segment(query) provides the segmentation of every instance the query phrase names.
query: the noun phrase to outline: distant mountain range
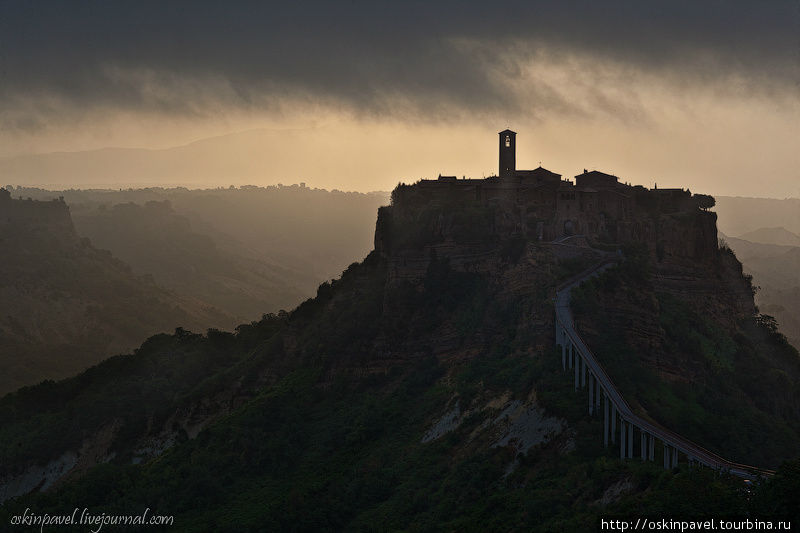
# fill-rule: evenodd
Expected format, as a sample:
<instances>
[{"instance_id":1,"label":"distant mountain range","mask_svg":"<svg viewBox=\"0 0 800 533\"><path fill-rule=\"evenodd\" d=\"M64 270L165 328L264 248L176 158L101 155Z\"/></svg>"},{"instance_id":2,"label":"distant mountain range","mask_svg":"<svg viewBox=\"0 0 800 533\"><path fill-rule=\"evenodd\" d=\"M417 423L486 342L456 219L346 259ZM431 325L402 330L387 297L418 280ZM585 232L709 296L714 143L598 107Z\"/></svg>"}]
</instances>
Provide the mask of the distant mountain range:
<instances>
[{"instance_id":1,"label":"distant mountain range","mask_svg":"<svg viewBox=\"0 0 800 533\"><path fill-rule=\"evenodd\" d=\"M770 233L771 229L761 230L765 228L781 228L800 235L800 198L775 199L765 198L732 197L719 195L715 195L716 203L714 210L718 215L718 229L728 235L744 237L745 234L758 230ZM780 243L769 239L768 243Z\"/></svg>"},{"instance_id":2,"label":"distant mountain range","mask_svg":"<svg viewBox=\"0 0 800 533\"><path fill-rule=\"evenodd\" d=\"M774 228L762 228L740 235L738 239L744 240L756 243L761 243L796 247L800 246L800 235L787 230L781 226Z\"/></svg>"},{"instance_id":3,"label":"distant mountain range","mask_svg":"<svg viewBox=\"0 0 800 533\"><path fill-rule=\"evenodd\" d=\"M244 182L261 182L266 177L297 176L288 166L284 167L281 162L285 159L279 151L285 148L287 138L297 137L299 147L303 132L260 129L202 139L185 145L161 149L148 149L112 147L85 151L41 153L0 158L0 176L5 183L59 187L70 185L81 187L116 187L123 183L144 186L156 184L187 184Z\"/></svg>"},{"instance_id":4,"label":"distant mountain range","mask_svg":"<svg viewBox=\"0 0 800 533\"><path fill-rule=\"evenodd\" d=\"M104 188L164 186L210 187L232 185L307 182L319 187L361 188L350 184L377 184L371 190L384 189L407 177L408 173L421 176L424 168L430 174L440 164L430 150L421 159L406 166L402 176L398 176L386 163L388 157L400 158L397 148L374 137L331 135L330 129L320 128L301 129L254 129L201 139L186 144L159 149L115 147L69 152L37 153L0 157L0 184L46 187L50 189L73 188ZM425 146L419 139L420 149Z\"/></svg>"}]
</instances>

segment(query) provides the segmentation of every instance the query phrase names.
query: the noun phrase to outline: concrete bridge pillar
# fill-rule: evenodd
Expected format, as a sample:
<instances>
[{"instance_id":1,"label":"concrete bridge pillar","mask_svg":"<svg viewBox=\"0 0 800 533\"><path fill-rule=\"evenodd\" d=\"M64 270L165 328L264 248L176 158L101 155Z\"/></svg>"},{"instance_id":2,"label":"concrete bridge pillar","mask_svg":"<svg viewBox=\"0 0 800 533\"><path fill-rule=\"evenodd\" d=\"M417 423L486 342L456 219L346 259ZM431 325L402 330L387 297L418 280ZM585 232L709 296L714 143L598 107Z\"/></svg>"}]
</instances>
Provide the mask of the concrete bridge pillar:
<instances>
[{"instance_id":1,"label":"concrete bridge pillar","mask_svg":"<svg viewBox=\"0 0 800 533\"><path fill-rule=\"evenodd\" d=\"M669 445L665 443L664 443L663 447L664 451L664 468L667 470L671 469L670 468L670 456Z\"/></svg>"},{"instance_id":2,"label":"concrete bridge pillar","mask_svg":"<svg viewBox=\"0 0 800 533\"><path fill-rule=\"evenodd\" d=\"M575 358L574 371L574 390L578 391L577 390L579 385L580 360L580 357L576 357L578 358Z\"/></svg>"},{"instance_id":3,"label":"concrete bridge pillar","mask_svg":"<svg viewBox=\"0 0 800 533\"><path fill-rule=\"evenodd\" d=\"M629 421L627 430L628 444L628 452L627 457L632 459L633 455L633 434L634 426Z\"/></svg>"},{"instance_id":4,"label":"concrete bridge pillar","mask_svg":"<svg viewBox=\"0 0 800 533\"><path fill-rule=\"evenodd\" d=\"M672 455L671 468L676 468L678 465L678 449L674 447L672 447Z\"/></svg>"},{"instance_id":5,"label":"concrete bridge pillar","mask_svg":"<svg viewBox=\"0 0 800 533\"><path fill-rule=\"evenodd\" d=\"M581 383L581 387L585 387L586 385L586 373L587 375L586 363L584 359L582 362Z\"/></svg>"},{"instance_id":6,"label":"concrete bridge pillar","mask_svg":"<svg viewBox=\"0 0 800 533\"><path fill-rule=\"evenodd\" d=\"M562 353L562 366L563 370L566 370L566 348L565 344L561 343Z\"/></svg>"},{"instance_id":7,"label":"concrete bridge pillar","mask_svg":"<svg viewBox=\"0 0 800 533\"><path fill-rule=\"evenodd\" d=\"M604 403L604 433L603 437L604 441L604 447L608 449L609 439L609 404L607 395L603 391Z\"/></svg>"},{"instance_id":8,"label":"concrete bridge pillar","mask_svg":"<svg viewBox=\"0 0 800 533\"><path fill-rule=\"evenodd\" d=\"M654 461L655 451L655 437L652 435L648 435L648 439L649 441L648 445L649 453L649 459L650 461Z\"/></svg>"},{"instance_id":9,"label":"concrete bridge pillar","mask_svg":"<svg viewBox=\"0 0 800 533\"><path fill-rule=\"evenodd\" d=\"M589 416L593 415L594 406L595 402L594 396L595 392L594 380L592 375L593 374L589 373Z\"/></svg>"},{"instance_id":10,"label":"concrete bridge pillar","mask_svg":"<svg viewBox=\"0 0 800 533\"><path fill-rule=\"evenodd\" d=\"M620 427L620 459L623 460L626 458L626 452L625 447L626 441L625 434L626 424L624 420L621 420Z\"/></svg>"},{"instance_id":11,"label":"concrete bridge pillar","mask_svg":"<svg viewBox=\"0 0 800 533\"><path fill-rule=\"evenodd\" d=\"M641 452L641 458L642 462L646 461L647 457L648 443L648 436L646 432L642 431L641 432L640 444Z\"/></svg>"},{"instance_id":12,"label":"concrete bridge pillar","mask_svg":"<svg viewBox=\"0 0 800 533\"><path fill-rule=\"evenodd\" d=\"M611 428L610 435L612 444L615 443L616 435L616 425L617 411L615 406L612 402L611 406Z\"/></svg>"},{"instance_id":13,"label":"concrete bridge pillar","mask_svg":"<svg viewBox=\"0 0 800 533\"><path fill-rule=\"evenodd\" d=\"M574 365L574 357L571 340L570 342L569 340L565 343L567 344L568 356L568 364L570 369L572 369Z\"/></svg>"},{"instance_id":14,"label":"concrete bridge pillar","mask_svg":"<svg viewBox=\"0 0 800 533\"><path fill-rule=\"evenodd\" d=\"M600 383L596 376L595 379L595 406L598 411L601 406L601 397L604 393Z\"/></svg>"}]
</instances>

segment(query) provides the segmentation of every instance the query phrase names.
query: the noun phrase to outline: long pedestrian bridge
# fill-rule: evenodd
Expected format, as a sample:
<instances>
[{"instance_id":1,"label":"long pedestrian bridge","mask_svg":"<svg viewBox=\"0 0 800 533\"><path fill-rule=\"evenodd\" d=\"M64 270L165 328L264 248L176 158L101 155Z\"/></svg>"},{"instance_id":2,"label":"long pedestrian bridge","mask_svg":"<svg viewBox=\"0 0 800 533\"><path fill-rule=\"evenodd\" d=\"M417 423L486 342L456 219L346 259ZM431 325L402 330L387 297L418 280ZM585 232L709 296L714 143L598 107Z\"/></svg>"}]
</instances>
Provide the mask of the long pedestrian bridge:
<instances>
[{"instance_id":1,"label":"long pedestrian bridge","mask_svg":"<svg viewBox=\"0 0 800 533\"><path fill-rule=\"evenodd\" d=\"M588 389L588 411L590 415L598 415L602 411L604 419L603 430L603 446L615 445L618 439L621 460L633 458L637 450L642 460L655 461L656 441L660 442L663 453L664 468L669 469L676 467L680 460L709 467L745 478L771 476L774 471L732 462L694 443L680 435L634 413L600 363L576 330L570 307L570 295L572 288L610 268L618 261L618 257L609 257L559 286L557 290L555 302L556 316L556 344L561 347L562 369L574 371L574 390ZM635 445L638 439L638 451Z\"/></svg>"}]
</instances>

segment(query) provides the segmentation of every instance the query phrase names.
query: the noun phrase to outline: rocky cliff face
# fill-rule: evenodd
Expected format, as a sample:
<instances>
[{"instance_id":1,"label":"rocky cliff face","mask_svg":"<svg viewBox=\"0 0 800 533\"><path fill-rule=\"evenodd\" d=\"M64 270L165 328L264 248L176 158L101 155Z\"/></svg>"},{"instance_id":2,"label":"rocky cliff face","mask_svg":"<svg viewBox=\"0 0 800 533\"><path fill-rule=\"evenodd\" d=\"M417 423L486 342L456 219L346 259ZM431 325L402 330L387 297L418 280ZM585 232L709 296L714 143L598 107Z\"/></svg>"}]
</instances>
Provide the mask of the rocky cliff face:
<instances>
[{"instance_id":1,"label":"rocky cliff face","mask_svg":"<svg viewBox=\"0 0 800 533\"><path fill-rule=\"evenodd\" d=\"M772 383L768 388L784 389L780 376L792 376L789 381L800 380L797 355L760 327L750 279L743 275L741 264L728 249L719 249L715 213L688 205L638 203L634 214L611 229L622 241L608 244L588 236L547 243L508 224L514 217L500 205L462 205L409 201L412 195L395 196L396 204L380 210L375 238L376 250L387 264L387 286L420 285L437 262L446 261L453 271L484 275L502 294L554 286L559 274L572 266L592 263L592 247L623 253L625 265L606 286L592 285L587 296L591 301L579 321L588 339L622 358L611 365L622 381L639 372L653 382L650 392L640 393L634 383L629 384L630 401L668 427L685 428L696 441L717 444L719 454L726 450L720 439L706 436L701 428L686 427L677 413L698 404L711 412L716 402L730 406L721 390L733 386L743 396L758 394L748 401L758 405L748 416L782 417L787 412L800 414L797 394L791 393L787 402L768 400L754 383ZM753 455L752 447L733 431L728 436L735 459L760 464L786 452L785 443L776 436L772 451ZM676 393L670 387L688 387L676 404L652 397L653 390L669 396ZM539 325L550 330L550 310L543 307L538 310ZM448 351L447 334L442 333L442 352ZM757 378L748 378L761 365ZM550 340L536 340L545 346Z\"/></svg>"},{"instance_id":2,"label":"rocky cliff face","mask_svg":"<svg viewBox=\"0 0 800 533\"><path fill-rule=\"evenodd\" d=\"M197 518L197 496L208 498L208 515L223 516L245 509L251 528L290 529L313 514L305 529L365 529L391 514L397 529L413 529L427 516L465 530L500 513L517 516L520 529L530 529L530 515L552 519L550 530L586 529L596 525L596 515L632 490L637 505L658 488L665 476L657 464L642 477L602 452L598 419L587 420L585 397L577 398L553 345L553 298L555 287L597 260L598 252L586 246L588 239L554 243L508 229L508 218L495 207L396 205L379 210L373 253L318 289L317 296L291 311L239 326L234 333L156 335L132 355L113 359L73 379L0 399L0 457L8 458L1 495L50 486L49 502L62 502L63 494L97 494L97 506L104 506L125 479L128 502L158 501L190 524L208 524L208 516ZM725 382L690 381L710 366L731 364L727 333L716 332L749 313L747 286L734 259L709 246L714 216L698 212L691 216L662 213L651 228L662 239L649 246L634 238L624 246L626 260L609 286L595 287L597 315L621 327L615 338L633 346L611 376L624 384L640 364L661 368L658 380L639 387L668 401L687 383L719 402L732 396ZM717 325L689 338L699 352L683 350L674 322L693 304ZM709 423L717 433L741 445L741 435L761 436L751 417L744 427L727 414ZM752 364L741 369L757 390L766 390L784 375ZM793 412L790 400L763 408L777 434L788 426ZM694 403L677 410L677 421L713 416L720 405ZM593 343L608 327L587 320L579 325ZM655 418L657 410L645 395L635 403ZM32 506L41 501L31 494L14 503ZM93 473L79 464L111 463ZM779 443L766 451L782 454L786 443ZM578 524L572 517L577 512L591 516ZM75 485L59 493L59 481ZM149 461L169 447L173 452ZM70 418L87 409L91 416Z\"/></svg>"},{"instance_id":3,"label":"rocky cliff face","mask_svg":"<svg viewBox=\"0 0 800 533\"><path fill-rule=\"evenodd\" d=\"M77 236L66 204L62 201L12 200L7 193L0 195L0 291L0 359L4 371L0 375L0 394L47 379L64 378L116 353L129 350L140 344L143 338L160 331L171 331L178 327L203 328L217 325L222 315L199 302L177 297L155 285L151 280L134 275L129 267L105 251L94 248L88 241Z\"/></svg>"},{"instance_id":4,"label":"rocky cliff face","mask_svg":"<svg viewBox=\"0 0 800 533\"><path fill-rule=\"evenodd\" d=\"M551 285L560 269L595 261L598 253L591 248L645 250L647 267L654 293L670 294L688 303L696 312L709 317L732 332L742 320L754 316L753 291L736 258L718 247L716 214L696 207L688 195L681 196L687 205L655 204L640 199L634 214L612 230L623 240L612 245L583 236L556 243L542 242L537 235L526 235L511 222L515 214L506 212L501 204L491 205L429 203L413 193L414 186L405 186L403 195L393 195L395 204L379 208L375 234L375 251L387 264L387 286L420 283L429 272L433 262L444 261L455 271L485 275L499 286L508 287L510 292ZM631 331L636 331L630 341L654 359L660 351L662 329L658 322L657 304L650 295L643 300L619 298L617 313L626 315Z\"/></svg>"},{"instance_id":5,"label":"rocky cliff face","mask_svg":"<svg viewBox=\"0 0 800 533\"><path fill-rule=\"evenodd\" d=\"M131 431L121 416L104 419L91 433L86 435L78 443L60 448L60 454L47 461L34 461L26 464L4 465L0 473L0 504L10 499L35 491L44 491L62 486L72 479L76 479L98 465L122 459L127 464L141 464L157 457L182 441L195 438L207 426L223 416L229 414L246 401L250 396L239 396L236 388L175 409L166 420L156 422L151 417L145 430L132 435L121 436L121 432Z\"/></svg>"},{"instance_id":6,"label":"rocky cliff face","mask_svg":"<svg viewBox=\"0 0 800 533\"><path fill-rule=\"evenodd\" d=\"M170 391L169 397L188 398L185 403L164 405L170 412L156 417L140 412L141 406L129 406L139 422L131 422L127 416L101 416L69 446L55 448L42 459L17 464L12 471L1 472L0 484L6 496L21 494L32 488L55 487L93 465L104 462L143 463L183 441L194 438L203 427L257 396L261 388L280 379L302 365L313 367L324 361L319 371L319 385L323 390L345 380L354 386L368 379L386 379L399 369L435 358L454 372L471 362L495 353L540 357L551 350L553 315L549 297L558 279L583 267L594 259L594 252L573 246L539 245L516 239L460 242L450 236L466 228L462 213L438 219L438 241L417 248L411 242L394 249L394 227L381 234L388 210L383 207L377 223L376 250L361 264L354 264L337 280L320 286L317 297L302 304L289 315L270 319L281 323L280 340L261 339L253 360L243 378L230 369L217 383L202 376L188 388L204 386L207 380L220 388L189 393ZM510 396L504 384L482 390L477 397L461 405L465 413L479 414L488 423L479 429L470 424L471 442L524 449L549 442L559 433L557 449L567 448L568 432L565 422L543 414L528 389L520 399ZM178 371L147 370L145 378L130 370L131 380L150 379L151 373L173 375ZM159 355L166 366L182 350L178 346ZM80 395L67 392L63 404L80 401ZM159 359L147 364L159 368ZM498 396L505 397L501 403L492 399ZM64 390L76 390L65 383ZM448 401L458 402L458 394Z\"/></svg>"},{"instance_id":7,"label":"rocky cliff face","mask_svg":"<svg viewBox=\"0 0 800 533\"><path fill-rule=\"evenodd\" d=\"M793 455L800 433L800 359L797 353L755 310L751 280L742 274L742 265L728 249L719 249L708 262L663 261L654 263L644 259L639 269L628 265L606 273L575 291L573 301L578 329L633 408L641 414L734 461L773 467Z\"/></svg>"},{"instance_id":8,"label":"rocky cliff face","mask_svg":"<svg viewBox=\"0 0 800 533\"><path fill-rule=\"evenodd\" d=\"M55 238L70 241L78 240L68 207L62 199L47 201L39 201L28 199L13 199L7 189L0 189L0 236L6 236L17 231L30 232L40 235L49 235Z\"/></svg>"},{"instance_id":9,"label":"rocky cliff face","mask_svg":"<svg viewBox=\"0 0 800 533\"><path fill-rule=\"evenodd\" d=\"M495 250L507 255L517 241L544 243L542 236L520 218L520 212L525 212L525 206L500 201L484 203L429 201L422 194L413 192L418 185L402 186L404 194L393 194L394 204L379 209L374 241L375 251L390 261L392 275L414 277L425 271L426 258L432 250L437 250L452 260L456 268L477 268ZM675 270L695 273L701 277L708 272L717 271L722 265L719 253L715 213L699 208L688 193L681 195L682 203L678 207L651 197L653 192L642 189L635 207L624 218L606 220L606 237L590 234L578 236L583 244L611 250L625 245L639 244L648 250L653 263L665 273ZM577 244L574 238L563 241L568 244ZM616 236L610 241L608 235Z\"/></svg>"},{"instance_id":10,"label":"rocky cliff face","mask_svg":"<svg viewBox=\"0 0 800 533\"><path fill-rule=\"evenodd\" d=\"M651 239L639 240L651 250L651 255L658 263L697 266L714 267L718 259L718 242L715 213L699 210L669 214L660 214L655 221L653 234Z\"/></svg>"}]
</instances>

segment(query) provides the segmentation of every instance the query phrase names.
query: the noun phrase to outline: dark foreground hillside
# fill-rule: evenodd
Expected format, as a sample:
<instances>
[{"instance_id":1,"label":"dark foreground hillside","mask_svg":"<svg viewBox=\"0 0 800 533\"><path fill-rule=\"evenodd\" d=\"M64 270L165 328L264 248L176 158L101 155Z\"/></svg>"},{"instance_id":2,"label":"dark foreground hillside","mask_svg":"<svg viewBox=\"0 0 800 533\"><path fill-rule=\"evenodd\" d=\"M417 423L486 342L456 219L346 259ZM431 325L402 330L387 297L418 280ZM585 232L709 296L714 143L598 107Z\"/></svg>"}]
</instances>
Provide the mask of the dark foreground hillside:
<instances>
[{"instance_id":1,"label":"dark foreground hillside","mask_svg":"<svg viewBox=\"0 0 800 533\"><path fill-rule=\"evenodd\" d=\"M664 471L660 463L620 462L616 451L602 448L601 419L586 416L585 395L573 392L571 375L562 372L560 353L554 349L552 299L556 285L594 262L596 253L584 247L535 242L522 236L498 238L488 230L468 231L493 214L491 210L436 213L439 207L429 206L430 213L389 217L384 210L378 232L379 249L345 271L340 279L320 286L316 297L293 310L238 327L235 333L178 331L150 338L134 354L113 358L70 380L25 389L0 401L0 476L3 499L19 495L2 506L0 522L27 508L50 514L89 506L94 512L138 513L145 508L175 516L174 531L464 530L581 531L596 529L599 517L634 513L655 516L786 516L796 512L800 464L788 462L771 482L752 486L701 467ZM715 300L713 320L731 324L746 307L741 293ZM773 369L764 363L749 369L756 395L769 396ZM796 428L790 399L777 403L766 423ZM742 442L754 442L765 428L722 417L719 423L726 432L735 424L744 435ZM768 465L796 456L796 447L789 441L769 447ZM755 323L740 334L755 343L770 334L768 325ZM427 223L444 229L439 239L419 247L418 235L429 235ZM626 266L647 277L631 251ZM728 391L709 379L707 387L721 396ZM715 408L698 403L698 411ZM786 379L798 379L789 368Z\"/></svg>"},{"instance_id":2,"label":"dark foreground hillside","mask_svg":"<svg viewBox=\"0 0 800 533\"><path fill-rule=\"evenodd\" d=\"M702 280L708 285L693 290L693 298L682 297L660 276L655 274L645 253L632 258L621 268L612 270L582 285L572 296L577 323L584 337L639 414L646 416L735 462L773 467L796 454L800 440L800 358L797 351L777 330L774 319L766 315L734 314L732 303L720 317L707 307L723 305L718 294L727 292L724 287L743 279L740 265L728 248L719 252L718 278ZM713 297L705 291L718 291ZM737 318L732 323L724 317Z\"/></svg>"}]
</instances>

